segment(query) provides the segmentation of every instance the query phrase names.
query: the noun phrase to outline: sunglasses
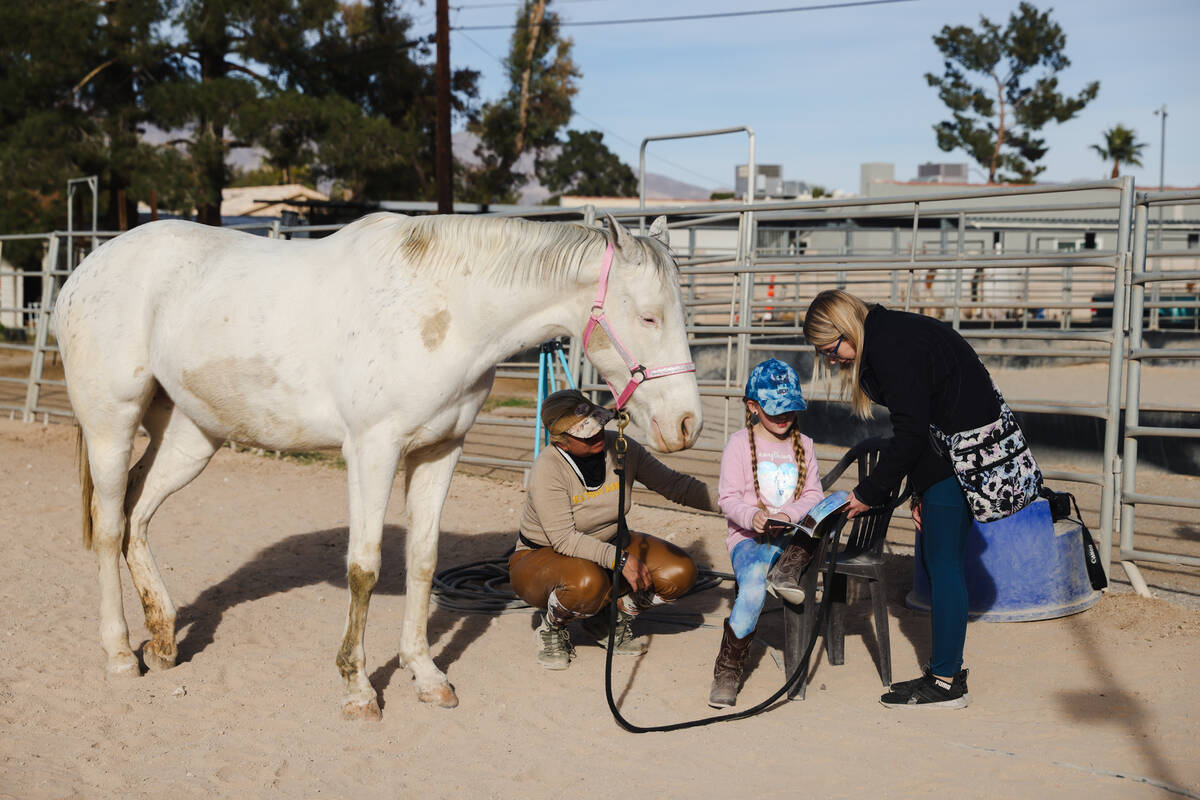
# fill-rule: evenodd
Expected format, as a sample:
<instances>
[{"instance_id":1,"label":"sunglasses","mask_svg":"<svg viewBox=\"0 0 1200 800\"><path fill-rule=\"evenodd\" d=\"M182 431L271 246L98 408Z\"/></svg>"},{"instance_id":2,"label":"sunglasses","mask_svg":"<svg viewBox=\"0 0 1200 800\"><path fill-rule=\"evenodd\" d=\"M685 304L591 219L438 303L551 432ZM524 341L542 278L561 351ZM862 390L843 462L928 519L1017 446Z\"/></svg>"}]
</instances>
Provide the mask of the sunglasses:
<instances>
[{"instance_id":1,"label":"sunglasses","mask_svg":"<svg viewBox=\"0 0 1200 800\"><path fill-rule=\"evenodd\" d=\"M841 343L845 340L845 335L840 335L833 345L827 348L822 349L818 348L817 352L819 356L832 360L844 360L838 353Z\"/></svg>"}]
</instances>

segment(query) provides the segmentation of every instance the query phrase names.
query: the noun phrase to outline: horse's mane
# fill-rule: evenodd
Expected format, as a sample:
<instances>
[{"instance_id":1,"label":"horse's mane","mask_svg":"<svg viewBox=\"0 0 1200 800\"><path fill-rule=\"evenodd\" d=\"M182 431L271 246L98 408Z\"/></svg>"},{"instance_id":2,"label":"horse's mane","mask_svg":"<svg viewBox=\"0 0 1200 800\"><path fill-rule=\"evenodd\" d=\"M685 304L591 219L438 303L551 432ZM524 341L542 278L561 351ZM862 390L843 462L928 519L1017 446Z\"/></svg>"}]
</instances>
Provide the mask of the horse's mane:
<instances>
[{"instance_id":1,"label":"horse's mane","mask_svg":"<svg viewBox=\"0 0 1200 800\"><path fill-rule=\"evenodd\" d=\"M501 285L546 284L565 286L577 279L586 259L605 246L609 238L603 230L575 223L534 222L517 218L473 216L435 216L409 217L385 212L368 215L346 226L338 235L356 232L372 257L388 264L403 265L410 270L425 270L440 274L479 277ZM665 281L676 281L676 268L665 247L653 240L639 237L637 241L643 250L643 264L655 269Z\"/></svg>"}]
</instances>

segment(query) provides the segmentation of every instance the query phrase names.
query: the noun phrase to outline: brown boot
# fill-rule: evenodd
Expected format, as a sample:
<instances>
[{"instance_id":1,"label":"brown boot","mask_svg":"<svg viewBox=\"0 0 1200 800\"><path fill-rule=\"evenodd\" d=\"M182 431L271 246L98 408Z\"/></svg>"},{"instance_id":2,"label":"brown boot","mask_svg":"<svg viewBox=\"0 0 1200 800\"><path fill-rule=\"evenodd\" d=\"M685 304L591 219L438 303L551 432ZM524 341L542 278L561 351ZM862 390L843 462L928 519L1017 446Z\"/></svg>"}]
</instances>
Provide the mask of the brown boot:
<instances>
[{"instance_id":1,"label":"brown boot","mask_svg":"<svg viewBox=\"0 0 1200 800\"><path fill-rule=\"evenodd\" d=\"M744 665L753 636L753 630L742 639L735 636L727 618L724 622L724 630L720 648L714 667L714 678L708 703L715 708L732 707L736 702L736 697L740 687Z\"/></svg>"},{"instance_id":2,"label":"brown boot","mask_svg":"<svg viewBox=\"0 0 1200 800\"><path fill-rule=\"evenodd\" d=\"M783 551L780 557L768 572L766 579L766 589L771 595L793 604L804 603L806 593L800 585L800 581L806 569L814 557L819 544L818 540L798 531Z\"/></svg>"}]
</instances>

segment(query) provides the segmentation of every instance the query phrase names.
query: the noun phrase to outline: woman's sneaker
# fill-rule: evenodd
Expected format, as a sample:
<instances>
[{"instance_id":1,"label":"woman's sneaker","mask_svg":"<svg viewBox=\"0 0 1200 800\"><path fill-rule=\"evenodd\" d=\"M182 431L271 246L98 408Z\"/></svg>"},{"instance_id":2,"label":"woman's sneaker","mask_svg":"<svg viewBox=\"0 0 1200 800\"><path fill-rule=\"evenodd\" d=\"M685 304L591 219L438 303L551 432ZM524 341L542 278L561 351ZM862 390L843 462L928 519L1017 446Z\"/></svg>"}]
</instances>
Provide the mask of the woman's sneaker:
<instances>
[{"instance_id":1,"label":"woman's sneaker","mask_svg":"<svg viewBox=\"0 0 1200 800\"><path fill-rule=\"evenodd\" d=\"M557 670L568 669L571 659L575 654L571 643L569 634L565 628L551 625L543 614L541 623L534 633L534 642L537 649L537 660L540 665L548 669Z\"/></svg>"},{"instance_id":2,"label":"woman's sneaker","mask_svg":"<svg viewBox=\"0 0 1200 800\"><path fill-rule=\"evenodd\" d=\"M640 656L648 650L645 638L634 636L632 630L633 615L626 612L618 606L618 614L615 634L613 638L615 643L614 654ZM601 648L607 648L609 635L608 609L602 609L600 613L586 619L581 624L585 632L592 637Z\"/></svg>"},{"instance_id":3,"label":"woman's sneaker","mask_svg":"<svg viewBox=\"0 0 1200 800\"><path fill-rule=\"evenodd\" d=\"M891 683L889 687L893 692L898 691L905 691L910 693L917 685L927 679L932 674L929 665L922 665L923 672L921 677L904 681ZM968 673L968 669L964 668L958 673L958 677L962 679L964 694L968 691L966 682Z\"/></svg>"},{"instance_id":4,"label":"woman's sneaker","mask_svg":"<svg viewBox=\"0 0 1200 800\"><path fill-rule=\"evenodd\" d=\"M967 691L967 670L961 670L951 682L936 677L926 667L926 672L921 678L893 684L890 691L882 695L880 699L881 704L888 707L918 707L955 709L967 707L971 699Z\"/></svg>"}]
</instances>

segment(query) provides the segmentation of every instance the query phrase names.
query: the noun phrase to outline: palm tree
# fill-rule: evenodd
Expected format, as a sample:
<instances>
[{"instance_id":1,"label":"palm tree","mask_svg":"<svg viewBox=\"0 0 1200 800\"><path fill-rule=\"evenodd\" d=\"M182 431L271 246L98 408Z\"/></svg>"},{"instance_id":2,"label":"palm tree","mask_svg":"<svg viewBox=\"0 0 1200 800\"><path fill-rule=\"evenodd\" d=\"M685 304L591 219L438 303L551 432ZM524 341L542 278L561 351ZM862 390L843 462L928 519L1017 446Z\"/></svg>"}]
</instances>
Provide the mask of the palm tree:
<instances>
[{"instance_id":1,"label":"palm tree","mask_svg":"<svg viewBox=\"0 0 1200 800\"><path fill-rule=\"evenodd\" d=\"M1100 156L1104 161L1113 160L1113 165L1111 177L1116 179L1119 175L1119 165L1123 164L1142 167L1140 159L1141 151L1148 145L1143 142L1136 142L1136 131L1126 128L1120 124L1104 132L1105 141L1104 145L1090 145Z\"/></svg>"}]
</instances>

